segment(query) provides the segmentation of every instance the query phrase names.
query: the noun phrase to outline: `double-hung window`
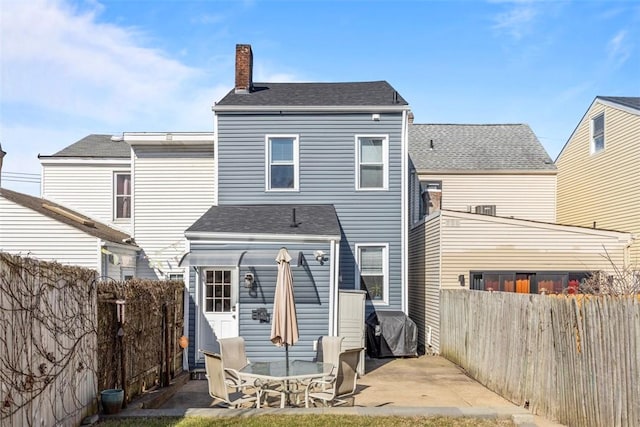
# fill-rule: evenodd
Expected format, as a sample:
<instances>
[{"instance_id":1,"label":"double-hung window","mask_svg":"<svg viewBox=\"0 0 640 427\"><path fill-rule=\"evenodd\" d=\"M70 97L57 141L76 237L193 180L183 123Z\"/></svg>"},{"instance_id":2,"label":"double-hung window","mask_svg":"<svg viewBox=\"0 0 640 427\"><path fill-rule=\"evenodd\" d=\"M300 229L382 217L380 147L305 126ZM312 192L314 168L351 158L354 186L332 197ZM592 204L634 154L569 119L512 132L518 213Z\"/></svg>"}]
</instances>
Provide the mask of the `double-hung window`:
<instances>
[{"instance_id":1,"label":"double-hung window","mask_svg":"<svg viewBox=\"0 0 640 427\"><path fill-rule=\"evenodd\" d=\"M359 284L360 289L367 291L367 298L374 303L388 303L388 244L356 244L356 248L358 267Z\"/></svg>"},{"instance_id":2,"label":"double-hung window","mask_svg":"<svg viewBox=\"0 0 640 427\"><path fill-rule=\"evenodd\" d=\"M356 190L386 190L388 187L388 137L376 135L358 135L356 138Z\"/></svg>"},{"instance_id":3,"label":"double-hung window","mask_svg":"<svg viewBox=\"0 0 640 427\"><path fill-rule=\"evenodd\" d=\"M118 172L114 174L114 217L116 220L121 219L129 219L131 216L131 173L122 173Z\"/></svg>"},{"instance_id":4,"label":"double-hung window","mask_svg":"<svg viewBox=\"0 0 640 427\"><path fill-rule=\"evenodd\" d=\"M271 191L297 191L299 187L299 167L298 154L299 140L297 135L267 135L266 138L266 190Z\"/></svg>"},{"instance_id":5,"label":"double-hung window","mask_svg":"<svg viewBox=\"0 0 640 427\"><path fill-rule=\"evenodd\" d=\"M604 131L605 133L604 112L595 117L591 119L591 132L592 136L591 147L591 153L594 154L604 150L605 146L605 138Z\"/></svg>"}]
</instances>

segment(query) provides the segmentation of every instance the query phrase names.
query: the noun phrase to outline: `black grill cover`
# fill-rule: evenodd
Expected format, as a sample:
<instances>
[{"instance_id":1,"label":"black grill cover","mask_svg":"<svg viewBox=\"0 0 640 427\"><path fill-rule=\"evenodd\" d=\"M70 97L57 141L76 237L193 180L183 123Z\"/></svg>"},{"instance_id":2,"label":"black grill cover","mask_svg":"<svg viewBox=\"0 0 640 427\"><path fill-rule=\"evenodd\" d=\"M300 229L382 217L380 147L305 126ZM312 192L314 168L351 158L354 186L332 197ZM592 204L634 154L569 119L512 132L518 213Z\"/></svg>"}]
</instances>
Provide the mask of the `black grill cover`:
<instances>
[{"instance_id":1,"label":"black grill cover","mask_svg":"<svg viewBox=\"0 0 640 427\"><path fill-rule=\"evenodd\" d=\"M366 318L367 348L367 354L372 358L395 357L408 356L413 357L417 356L417 328L415 323L401 311L374 311Z\"/></svg>"}]
</instances>

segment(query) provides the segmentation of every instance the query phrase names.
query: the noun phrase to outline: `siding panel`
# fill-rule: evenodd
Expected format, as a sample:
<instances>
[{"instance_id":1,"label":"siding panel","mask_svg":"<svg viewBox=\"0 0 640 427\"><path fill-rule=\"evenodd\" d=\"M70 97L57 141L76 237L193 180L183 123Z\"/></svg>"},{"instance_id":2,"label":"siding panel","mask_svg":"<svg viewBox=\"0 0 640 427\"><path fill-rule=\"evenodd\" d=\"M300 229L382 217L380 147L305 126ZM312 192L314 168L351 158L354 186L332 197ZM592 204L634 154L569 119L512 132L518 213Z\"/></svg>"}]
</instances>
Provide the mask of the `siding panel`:
<instances>
[{"instance_id":1,"label":"siding panel","mask_svg":"<svg viewBox=\"0 0 640 427\"><path fill-rule=\"evenodd\" d=\"M162 278L162 273L179 272L178 263L185 251L184 231L198 219L215 202L215 167L213 155L213 146L195 149L183 147L145 147L135 147L134 168L135 177L134 182L134 228L136 241L144 250L138 270L140 276L151 278Z\"/></svg>"},{"instance_id":2,"label":"siding panel","mask_svg":"<svg viewBox=\"0 0 640 427\"><path fill-rule=\"evenodd\" d=\"M79 266L95 270L99 270L98 241L95 237L86 234L68 225L64 224L0 197L0 251L39 259L47 261L56 261L63 264Z\"/></svg>"},{"instance_id":3,"label":"siding panel","mask_svg":"<svg viewBox=\"0 0 640 427\"><path fill-rule=\"evenodd\" d=\"M122 220L114 221L113 208L113 179L114 172L127 172L131 169L129 164L106 164L96 165L76 164L54 165L49 164L42 167L43 197L68 207L111 226L129 233L131 233L130 220Z\"/></svg>"},{"instance_id":4,"label":"siding panel","mask_svg":"<svg viewBox=\"0 0 640 427\"><path fill-rule=\"evenodd\" d=\"M219 161L219 204L265 203L329 203L335 206L343 231L340 253L340 287L346 289L356 289L354 281L355 266L354 253L356 243L389 243L389 276L390 282L389 305L383 308L402 309L402 299L401 221L402 215L401 195L402 173L401 144L402 114L381 114L380 122L372 122L370 114L360 114L250 115L218 114ZM298 192L265 192L265 134L299 134L300 175ZM389 135L389 191L355 191L355 135Z\"/></svg>"},{"instance_id":5,"label":"siding panel","mask_svg":"<svg viewBox=\"0 0 640 427\"><path fill-rule=\"evenodd\" d=\"M478 270L563 271L578 271L601 270L614 274L613 265L606 259L607 253L616 266L622 266L624 262L624 235L608 237L601 235L590 234L588 230L581 231L568 228L564 230L539 227L534 223L510 224L501 223L479 216L475 219L449 217L445 215L443 219L442 240L442 287L459 289L458 275L465 274L468 287L470 270Z\"/></svg>"},{"instance_id":6,"label":"siding panel","mask_svg":"<svg viewBox=\"0 0 640 427\"><path fill-rule=\"evenodd\" d=\"M554 174L547 175L525 174L498 174L494 175L486 174L469 175L419 174L420 180L427 180L442 181L442 209L466 212L472 207L479 205L496 205L496 215L547 222L555 222L556 206L555 207L556 178Z\"/></svg>"},{"instance_id":7,"label":"siding panel","mask_svg":"<svg viewBox=\"0 0 640 427\"><path fill-rule=\"evenodd\" d=\"M291 358L311 360L316 356L313 346L315 339L328 334L329 322L330 262L325 262L323 266L314 261L313 251L318 250L329 252L329 244L304 244L288 243L286 245L292 257L292 270L300 339L295 345L290 347L289 354ZM265 323L252 319L252 310L265 307L272 316L277 268L275 257L283 244L255 244L249 245L225 245L225 250L239 250L256 249L260 251L273 251L273 266L241 266L239 272L240 280L248 270L253 273L256 281L256 292L250 294L240 283L239 290L239 333L245 340L248 358L255 360L281 360L284 354L284 348L275 346L270 342L271 322ZM191 252L215 250L218 245L208 242L191 242ZM308 263L299 267L295 264L300 250ZM195 281L190 286L191 300L197 301L195 286ZM193 306L193 312L200 316L201 305ZM195 315L189 319L195 323Z\"/></svg>"},{"instance_id":8,"label":"siding panel","mask_svg":"<svg viewBox=\"0 0 640 427\"><path fill-rule=\"evenodd\" d=\"M598 228L611 229L636 233L640 233L640 216L636 215L640 207L640 192L638 168L640 161L640 116L595 102L578 126L557 160L558 172L558 197L557 218L560 223L591 227L595 223ZM590 127L591 119L604 111L605 116L605 150L596 154L590 154ZM640 258L640 244L636 243L632 246L631 261L633 265L639 265Z\"/></svg>"}]
</instances>

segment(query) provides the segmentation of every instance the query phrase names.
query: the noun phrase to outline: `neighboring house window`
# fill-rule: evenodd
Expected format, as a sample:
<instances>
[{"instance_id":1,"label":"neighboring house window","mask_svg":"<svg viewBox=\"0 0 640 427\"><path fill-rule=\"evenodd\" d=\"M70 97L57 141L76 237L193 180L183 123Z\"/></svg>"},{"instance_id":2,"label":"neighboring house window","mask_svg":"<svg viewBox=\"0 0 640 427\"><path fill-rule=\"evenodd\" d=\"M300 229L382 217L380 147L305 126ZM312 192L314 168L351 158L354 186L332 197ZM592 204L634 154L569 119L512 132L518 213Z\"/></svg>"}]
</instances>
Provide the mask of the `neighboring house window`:
<instances>
[{"instance_id":1,"label":"neighboring house window","mask_svg":"<svg viewBox=\"0 0 640 427\"><path fill-rule=\"evenodd\" d=\"M604 129L604 113L592 118L592 127L591 125L592 132L592 136L591 153L597 153L604 150L605 146Z\"/></svg>"},{"instance_id":2,"label":"neighboring house window","mask_svg":"<svg viewBox=\"0 0 640 427\"><path fill-rule=\"evenodd\" d=\"M589 278L591 274L585 271L579 272L556 272L552 271L534 272L502 271L473 271L470 273L471 281L470 289L477 290L523 293L568 294L573 294L578 293L582 283Z\"/></svg>"},{"instance_id":3,"label":"neighboring house window","mask_svg":"<svg viewBox=\"0 0 640 427\"><path fill-rule=\"evenodd\" d=\"M442 181L420 181L420 219L440 210L442 206Z\"/></svg>"},{"instance_id":4,"label":"neighboring house window","mask_svg":"<svg viewBox=\"0 0 640 427\"><path fill-rule=\"evenodd\" d=\"M360 289L367 291L367 298L376 303L386 303L388 300L388 276L387 272L388 266L388 246L377 244L364 244L362 245L356 245Z\"/></svg>"},{"instance_id":5,"label":"neighboring house window","mask_svg":"<svg viewBox=\"0 0 640 427\"><path fill-rule=\"evenodd\" d=\"M266 150L267 154L266 165L266 189L278 191L287 190L298 190L298 136L292 135L271 135L266 137Z\"/></svg>"},{"instance_id":6,"label":"neighboring house window","mask_svg":"<svg viewBox=\"0 0 640 427\"><path fill-rule=\"evenodd\" d=\"M167 277L167 280L174 281L183 281L184 279L184 277L182 273L169 273Z\"/></svg>"},{"instance_id":7,"label":"neighboring house window","mask_svg":"<svg viewBox=\"0 0 640 427\"><path fill-rule=\"evenodd\" d=\"M356 136L356 189L361 190L382 190L387 189L388 159L388 137L384 136Z\"/></svg>"},{"instance_id":8,"label":"neighboring house window","mask_svg":"<svg viewBox=\"0 0 640 427\"><path fill-rule=\"evenodd\" d=\"M130 173L116 173L115 176L115 219L127 219L131 217L131 177Z\"/></svg>"}]
</instances>

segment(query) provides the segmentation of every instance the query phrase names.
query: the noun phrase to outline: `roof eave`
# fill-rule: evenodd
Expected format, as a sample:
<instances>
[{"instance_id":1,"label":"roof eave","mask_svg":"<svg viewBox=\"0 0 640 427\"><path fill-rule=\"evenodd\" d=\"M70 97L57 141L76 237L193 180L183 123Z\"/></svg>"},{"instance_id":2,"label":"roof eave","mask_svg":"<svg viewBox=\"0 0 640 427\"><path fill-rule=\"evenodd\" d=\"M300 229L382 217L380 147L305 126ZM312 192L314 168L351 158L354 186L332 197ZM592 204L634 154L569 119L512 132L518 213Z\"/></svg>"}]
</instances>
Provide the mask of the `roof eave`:
<instances>
[{"instance_id":1,"label":"roof eave","mask_svg":"<svg viewBox=\"0 0 640 427\"><path fill-rule=\"evenodd\" d=\"M283 105L279 106L275 105L262 106L254 105L213 105L211 111L218 112L279 112L283 111L292 112L400 112L410 110L409 105L375 105L353 106L297 106Z\"/></svg>"},{"instance_id":2,"label":"roof eave","mask_svg":"<svg viewBox=\"0 0 640 427\"><path fill-rule=\"evenodd\" d=\"M179 145L183 146L204 145L211 145L214 141L214 134L211 132L192 132L188 133L162 132L133 132L124 134L123 140L130 145Z\"/></svg>"},{"instance_id":3,"label":"roof eave","mask_svg":"<svg viewBox=\"0 0 640 427\"><path fill-rule=\"evenodd\" d=\"M190 231L185 231L185 237L189 240L210 240L235 242L239 241L248 242L260 242L264 243L269 242L280 243L283 241L310 242L340 241L340 235L324 234L278 234L266 233L262 234L246 233L224 233L212 232Z\"/></svg>"},{"instance_id":4,"label":"roof eave","mask_svg":"<svg viewBox=\"0 0 640 427\"><path fill-rule=\"evenodd\" d=\"M604 105L624 111L628 112L628 113L636 115L640 115L640 109L638 109L613 101L608 100L601 97L596 97L596 101Z\"/></svg>"},{"instance_id":5,"label":"roof eave","mask_svg":"<svg viewBox=\"0 0 640 427\"><path fill-rule=\"evenodd\" d=\"M433 175L557 175L557 169L488 169L484 170L472 169L420 169L416 168L416 173L426 175L430 174Z\"/></svg>"}]
</instances>

